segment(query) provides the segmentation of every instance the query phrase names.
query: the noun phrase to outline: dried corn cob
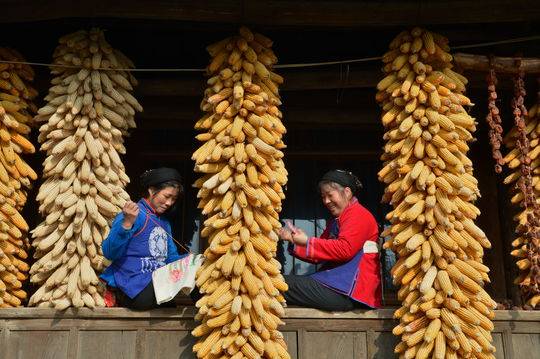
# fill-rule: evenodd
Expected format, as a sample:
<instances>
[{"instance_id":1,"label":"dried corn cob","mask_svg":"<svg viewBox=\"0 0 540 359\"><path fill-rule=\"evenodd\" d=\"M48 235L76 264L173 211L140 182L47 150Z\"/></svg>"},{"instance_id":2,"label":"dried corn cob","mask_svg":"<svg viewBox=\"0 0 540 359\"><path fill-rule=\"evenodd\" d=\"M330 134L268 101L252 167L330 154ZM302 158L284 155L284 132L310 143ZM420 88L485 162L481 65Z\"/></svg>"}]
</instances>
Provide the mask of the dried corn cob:
<instances>
[{"instance_id":1,"label":"dried corn cob","mask_svg":"<svg viewBox=\"0 0 540 359\"><path fill-rule=\"evenodd\" d=\"M70 306L81 307L104 306L97 275L104 265L101 247L102 240L107 236L110 223L129 197L124 189L129 180L120 157L125 151L123 136L127 134L128 129L135 127L134 113L143 109L130 92L137 83L129 72L113 69L124 69L133 67L132 63L121 53L108 44L101 29L93 29L89 31L79 31L61 38L53 56L55 65L68 65L72 67L52 67L53 81L45 100L47 104L39 109L36 119L43 122L38 140L41 144L41 150L47 153L43 172L44 182L41 186L37 198L40 204L39 211L46 219L32 231L36 262L31 267L31 282L41 286L30 299L29 305L63 309Z\"/></svg>"},{"instance_id":2,"label":"dried corn cob","mask_svg":"<svg viewBox=\"0 0 540 359\"><path fill-rule=\"evenodd\" d=\"M32 123L32 119L37 109L32 101L38 94L29 84L34 78L34 73L31 67L27 65L0 63L0 220L0 308L20 306L26 299L27 293L22 289L22 282L26 280L29 267L26 262L29 245L28 236L28 225L20 213L27 200L27 193L31 186L31 182L37 179L36 173L22 158L23 154L35 152L34 145L27 139ZM21 62L25 60L17 51L5 48L0 48L0 60Z\"/></svg>"},{"instance_id":3,"label":"dried corn cob","mask_svg":"<svg viewBox=\"0 0 540 359\"><path fill-rule=\"evenodd\" d=\"M195 128L204 132L196 137L204 143L194 152L195 171L203 174L194 184L198 189L199 207L207 217L201 235L208 238L209 248L204 252L206 259L197 276L197 284L203 296L197 304L202 323L191 334L202 337L194 347L197 356L203 359L209 352L217 357L289 358L282 336L277 330L283 310L283 298L280 293L288 288L280 272L280 265L275 258L278 237L276 231L280 226L278 216L284 196L282 188L286 183L287 175L282 158L284 145L282 137L285 132L278 107L281 103L277 90L283 79L270 69L278 61L271 49L272 41L259 34L254 34L243 26L239 36L230 37L206 48L212 57L208 70L209 78L201 108L207 114L195 124Z\"/></svg>"},{"instance_id":4,"label":"dried corn cob","mask_svg":"<svg viewBox=\"0 0 540 359\"><path fill-rule=\"evenodd\" d=\"M483 283L489 279L482 263L483 250L491 246L483 231L473 223L480 212L473 203L479 195L471 161L467 157L468 143L472 138L477 125L463 107L472 103L463 95L467 81L463 76L453 71L447 40L441 36L418 28L397 35L390 45L390 51L383 56L386 77L378 83L376 97L383 109L382 122L386 129L382 168L378 175L381 182L387 185L383 199L394 207L385 217L392 223L385 233L391 237L385 246L395 251L400 257L391 272L395 283L401 286L397 296L403 303L394 316L401 321L392 333L401 336L402 341L394 351L410 358L442 357L452 350L460 357L493 357L494 348L488 339L477 341L478 328L485 326L487 331L492 330L491 315L495 304L482 288ZM477 307L487 311L472 310Z\"/></svg>"},{"instance_id":5,"label":"dried corn cob","mask_svg":"<svg viewBox=\"0 0 540 359\"><path fill-rule=\"evenodd\" d=\"M503 181L507 184L514 184L513 191L512 203L520 206L521 210L514 218L517 223L516 233L517 237L512 243L514 249L511 253L516 259L520 274L515 280L515 284L519 285L523 296L524 302L534 308L540 305L540 262L539 221L538 200L540 195L539 172L540 174L538 155L540 153L539 138L540 129L539 122L540 117L538 103L527 112L523 105L523 99L525 92L522 78L517 78L516 83L516 97L514 101L514 114L516 118L516 124L505 138L505 144L510 152L502 159L512 172Z\"/></svg>"}]
</instances>

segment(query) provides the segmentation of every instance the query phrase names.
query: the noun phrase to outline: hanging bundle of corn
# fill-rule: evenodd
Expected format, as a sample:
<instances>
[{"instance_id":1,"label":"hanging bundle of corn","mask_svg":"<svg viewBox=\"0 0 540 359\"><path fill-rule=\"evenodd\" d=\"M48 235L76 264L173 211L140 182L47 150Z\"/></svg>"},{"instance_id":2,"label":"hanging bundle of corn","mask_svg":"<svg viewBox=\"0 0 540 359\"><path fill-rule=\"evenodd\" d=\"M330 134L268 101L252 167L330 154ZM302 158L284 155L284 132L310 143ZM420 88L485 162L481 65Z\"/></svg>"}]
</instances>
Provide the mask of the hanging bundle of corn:
<instances>
[{"instance_id":1,"label":"hanging bundle of corn","mask_svg":"<svg viewBox=\"0 0 540 359\"><path fill-rule=\"evenodd\" d=\"M70 306L83 307L104 306L103 298L98 290L98 273L103 267L101 243L108 233L110 223L129 197L124 189L129 180L120 157L125 151L123 136L127 134L128 129L135 127L134 113L143 110L131 93L136 82L130 73L119 69L132 68L133 64L121 53L107 44L102 30L94 29L88 32L81 31L62 37L54 53L54 60L52 85L46 98L47 104L38 111L37 120L45 122L40 129L39 142L47 157L44 162L43 176L44 180L37 197L40 204L39 211L46 219L32 231L36 261L31 268L31 282L41 286L30 299L30 305L63 309Z\"/></svg>"},{"instance_id":2,"label":"hanging bundle of corn","mask_svg":"<svg viewBox=\"0 0 540 359\"><path fill-rule=\"evenodd\" d=\"M514 249L510 254L517 258L516 264L520 272L514 283L520 286L525 304L534 308L540 304L540 235L538 199L540 194L540 167L540 147L539 143L540 125L540 116L538 102L527 112L523 104L525 90L522 73L515 80L515 97L513 101L513 113L515 117L515 125L505 139L505 143L510 152L503 158L512 173L503 180L507 184L514 184L513 189L514 194L510 201L514 204L518 204L521 209L514 219L517 223L516 233L517 237L512 243ZM538 95L540 100L540 91Z\"/></svg>"},{"instance_id":3,"label":"hanging bundle of corn","mask_svg":"<svg viewBox=\"0 0 540 359\"><path fill-rule=\"evenodd\" d=\"M21 156L26 153L35 153L34 147L27 138L32 120L37 109L31 100L37 96L37 92L27 84L34 79L34 73L29 65L0 63L0 217L0 308L15 307L20 306L28 294L22 289L22 282L27 279L27 274L29 267L26 261L29 244L27 236L28 225L20 213L27 200L27 192L31 186L31 181L37 180L37 175ZM24 60L18 52L5 48L0 48L0 60L20 62Z\"/></svg>"},{"instance_id":4,"label":"hanging bundle of corn","mask_svg":"<svg viewBox=\"0 0 540 359\"><path fill-rule=\"evenodd\" d=\"M467 79L452 70L452 60L446 38L422 29L401 32L390 44L390 49L383 57L386 77L378 83L376 97L383 109L382 122L386 129L382 169L379 173L379 179L386 184L383 200L391 204L394 209L386 215L391 224L385 234L392 238L385 244L400 256L391 272L395 283L399 285L398 297L403 303L393 316L401 321L392 331L402 339L394 351L404 358L494 358L491 332L495 303L482 287L488 280L488 269L482 262L484 249L491 246L483 231L473 223L480 212L473 204L479 194L471 160L466 155L475 130L475 122L462 107L473 105L464 94Z\"/></svg>"},{"instance_id":5,"label":"hanging bundle of corn","mask_svg":"<svg viewBox=\"0 0 540 359\"><path fill-rule=\"evenodd\" d=\"M278 238L275 231L281 227L278 218L284 196L282 188L287 182L287 175L282 158L284 145L282 137L285 132L281 119L282 115L277 106L281 104L277 87L284 80L270 69L278 61L271 49L271 40L242 26L239 36L231 37L207 47L212 59L208 69L209 78L201 108L207 114L196 123L195 128L204 132L196 136L203 144L194 152L195 170L203 175L194 184L198 189L199 206L206 217L200 236L208 238L209 247L205 252L205 262L197 275L197 284L203 296L195 305L200 309L197 318L203 322L191 334L202 339L193 348L199 358L289 358L283 336L277 329L282 321L284 299L280 293L287 288L280 271L280 264L275 258Z\"/></svg>"}]
</instances>

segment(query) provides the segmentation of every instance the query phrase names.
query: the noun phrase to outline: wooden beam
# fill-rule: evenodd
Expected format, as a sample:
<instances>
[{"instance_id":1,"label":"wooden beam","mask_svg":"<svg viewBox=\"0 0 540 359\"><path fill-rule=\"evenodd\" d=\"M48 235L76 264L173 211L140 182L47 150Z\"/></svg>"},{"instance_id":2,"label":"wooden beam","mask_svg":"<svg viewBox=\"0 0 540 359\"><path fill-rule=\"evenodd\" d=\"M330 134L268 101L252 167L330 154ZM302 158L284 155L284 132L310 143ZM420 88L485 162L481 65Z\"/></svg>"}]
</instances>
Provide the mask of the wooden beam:
<instances>
[{"instance_id":1,"label":"wooden beam","mask_svg":"<svg viewBox=\"0 0 540 359\"><path fill-rule=\"evenodd\" d=\"M279 87L282 93L303 91L364 88L374 88L383 75L380 69L380 62L375 62L377 66L369 65L351 65L348 71L338 66L330 66L318 68L285 69L278 71L285 79L285 83ZM139 85L136 89L136 96L149 97L196 96L201 99L206 85L206 78L200 73L184 73L176 76L166 76L156 75L147 78L139 76ZM456 54L456 64L468 71L485 71L484 69L470 65L469 57L477 55ZM468 88L486 88L484 75L470 74ZM530 68L529 63L523 63Z\"/></svg>"},{"instance_id":2,"label":"wooden beam","mask_svg":"<svg viewBox=\"0 0 540 359\"><path fill-rule=\"evenodd\" d=\"M59 311L52 308L9 308L0 310L0 320L28 320L51 319L57 320L70 319L120 319L133 320L137 319L154 320L162 319L171 320L193 319L198 310L192 306L158 309L147 311L135 311L125 308L97 308L93 309L85 308L69 308L63 311ZM307 308L290 307L285 309L285 318L296 319L324 319L328 320L349 319L386 319L391 320L396 308L386 308L374 310L358 310L343 312L328 312ZM494 321L523 322L540 322L540 311L512 310L496 310Z\"/></svg>"},{"instance_id":3,"label":"wooden beam","mask_svg":"<svg viewBox=\"0 0 540 359\"><path fill-rule=\"evenodd\" d=\"M181 0L177 1L157 0L153 1L137 0L117 0L113 1L101 0L96 0L89 2L74 2L67 0L41 1L26 0L9 1L9 6L5 6L0 15L0 21L7 23L53 20L68 18L112 18L158 20L173 20L203 22L222 22L226 23L239 22L242 2L238 0L201 0L197 1Z\"/></svg>"},{"instance_id":4,"label":"wooden beam","mask_svg":"<svg viewBox=\"0 0 540 359\"><path fill-rule=\"evenodd\" d=\"M325 160L338 158L359 161L371 162L375 159L377 160L381 154L382 151L378 151L375 149L370 151L340 151L336 152L320 151L310 151L306 152L302 151L289 151L285 150L285 158L289 160L300 159L311 159L315 158L320 159L325 159ZM140 158L147 160L147 159L172 160L176 161L187 160L191 159L192 152L169 151L171 152L159 151L161 152L141 152L136 155Z\"/></svg>"},{"instance_id":5,"label":"wooden beam","mask_svg":"<svg viewBox=\"0 0 540 359\"><path fill-rule=\"evenodd\" d=\"M460 53L453 54L455 63L464 70L483 71L489 71L491 67L490 64L490 59L488 56ZM493 67L497 73L516 74L519 70L516 64L516 58L512 57L492 57L492 63ZM540 58L521 58L521 69L527 74L540 74Z\"/></svg>"},{"instance_id":6,"label":"wooden beam","mask_svg":"<svg viewBox=\"0 0 540 359\"><path fill-rule=\"evenodd\" d=\"M234 24L243 23L274 26L322 26L345 27L370 26L413 26L420 23L427 24L458 24L537 21L540 16L540 2L522 0L506 1L502 0L488 1L470 1L466 0L452 1L372 1L275 1L220 0L178 1L156 0L152 1L132 0L77 2L66 0L46 1L20 0L8 2L1 12L0 21L6 23L52 20L67 18L114 18L183 21L230 23Z\"/></svg>"},{"instance_id":7,"label":"wooden beam","mask_svg":"<svg viewBox=\"0 0 540 359\"><path fill-rule=\"evenodd\" d=\"M292 128L306 126L318 127L323 126L338 126L342 127L346 126L360 128L383 128L380 124L379 119L381 112L377 106L369 107L360 106L358 107L342 106L328 107L315 106L311 107L293 106L284 106L283 111L285 125ZM192 128L193 125L203 114L196 105L190 107L178 105L145 105L145 111L136 115L136 120L140 129L157 129L164 128L177 129Z\"/></svg>"},{"instance_id":8,"label":"wooden beam","mask_svg":"<svg viewBox=\"0 0 540 359\"><path fill-rule=\"evenodd\" d=\"M350 66L348 71L344 68L337 66L322 67L322 68L283 69L277 70L285 79L284 83L280 88L281 92L327 89L336 89L361 88L374 87L382 77L382 73L380 70L379 62L375 62L376 66L370 65L354 66ZM153 77L139 77L139 85L136 90L137 94L143 96L202 96L206 85L206 77L201 73L183 73L177 76L168 74L167 77L158 75Z\"/></svg>"},{"instance_id":9,"label":"wooden beam","mask_svg":"<svg viewBox=\"0 0 540 359\"><path fill-rule=\"evenodd\" d=\"M341 26L353 27L361 25L376 26L414 26L420 24L456 24L502 22L512 22L536 20L540 17L540 4L537 2L533 4L529 1L521 0L511 2L499 0L490 2L482 1L395 1L357 1L353 2L341 1L265 1L252 6L246 6L244 10L246 19L253 19L258 22L270 25Z\"/></svg>"}]
</instances>

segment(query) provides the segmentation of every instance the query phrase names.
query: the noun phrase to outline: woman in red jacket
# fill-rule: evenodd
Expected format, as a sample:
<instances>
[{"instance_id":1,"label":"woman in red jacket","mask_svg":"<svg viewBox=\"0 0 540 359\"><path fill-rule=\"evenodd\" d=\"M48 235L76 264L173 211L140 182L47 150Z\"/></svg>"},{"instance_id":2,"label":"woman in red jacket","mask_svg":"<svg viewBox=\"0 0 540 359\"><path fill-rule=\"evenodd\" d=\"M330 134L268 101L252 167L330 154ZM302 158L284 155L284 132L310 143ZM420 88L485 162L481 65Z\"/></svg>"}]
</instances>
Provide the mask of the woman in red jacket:
<instances>
[{"instance_id":1,"label":"woman in red jacket","mask_svg":"<svg viewBox=\"0 0 540 359\"><path fill-rule=\"evenodd\" d=\"M282 239L290 242L289 250L296 258L312 263L323 265L316 273L306 276L290 275L284 277L290 288L284 294L286 301L290 304L332 311L350 310L363 307L376 308L381 305L381 292L378 247L377 249L378 229L376 221L372 214L360 204L354 195L362 186L359 180L350 171L334 170L326 173L318 184L323 203L334 218L329 221L321 237L309 237L300 229L292 227L282 229L279 234Z\"/></svg>"}]
</instances>

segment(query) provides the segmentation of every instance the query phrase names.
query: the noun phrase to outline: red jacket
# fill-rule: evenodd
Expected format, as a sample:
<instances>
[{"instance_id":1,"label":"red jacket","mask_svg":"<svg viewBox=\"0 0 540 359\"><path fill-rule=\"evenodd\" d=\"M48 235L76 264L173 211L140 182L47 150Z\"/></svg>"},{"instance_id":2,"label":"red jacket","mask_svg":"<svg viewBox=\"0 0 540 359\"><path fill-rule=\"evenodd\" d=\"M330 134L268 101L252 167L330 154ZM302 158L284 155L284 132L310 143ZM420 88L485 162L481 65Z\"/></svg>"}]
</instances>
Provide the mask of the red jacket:
<instances>
[{"instance_id":1,"label":"red jacket","mask_svg":"<svg viewBox=\"0 0 540 359\"><path fill-rule=\"evenodd\" d=\"M379 253L364 253L364 244L368 241L372 241L376 244L378 240L378 228L376 220L368 210L361 205L355 198L352 202L342 213L338 218L328 221L326 228L320 238L314 237L309 238L305 246L295 245L293 255L302 260L313 263L324 263L321 269L310 276L326 286L348 296L353 299L374 308L380 307L382 298L381 287Z\"/></svg>"}]
</instances>

